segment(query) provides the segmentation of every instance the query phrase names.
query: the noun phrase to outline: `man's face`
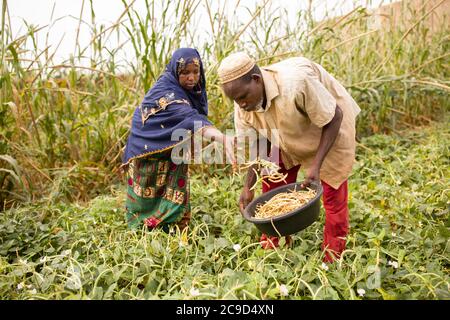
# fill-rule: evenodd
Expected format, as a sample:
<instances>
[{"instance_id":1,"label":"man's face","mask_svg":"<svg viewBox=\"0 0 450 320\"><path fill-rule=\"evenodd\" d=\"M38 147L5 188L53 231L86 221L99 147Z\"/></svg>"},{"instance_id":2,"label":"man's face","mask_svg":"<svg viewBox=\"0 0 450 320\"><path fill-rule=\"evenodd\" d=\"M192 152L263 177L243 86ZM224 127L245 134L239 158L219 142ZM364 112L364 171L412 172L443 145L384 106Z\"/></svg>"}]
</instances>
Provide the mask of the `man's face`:
<instances>
[{"instance_id":1,"label":"man's face","mask_svg":"<svg viewBox=\"0 0 450 320\"><path fill-rule=\"evenodd\" d=\"M250 111L254 111L261 105L264 98L264 86L262 77L258 74L254 74L251 81L247 83L241 79L237 79L233 81L226 83L222 87L225 93L229 98L233 100L244 110L248 112Z\"/></svg>"}]
</instances>

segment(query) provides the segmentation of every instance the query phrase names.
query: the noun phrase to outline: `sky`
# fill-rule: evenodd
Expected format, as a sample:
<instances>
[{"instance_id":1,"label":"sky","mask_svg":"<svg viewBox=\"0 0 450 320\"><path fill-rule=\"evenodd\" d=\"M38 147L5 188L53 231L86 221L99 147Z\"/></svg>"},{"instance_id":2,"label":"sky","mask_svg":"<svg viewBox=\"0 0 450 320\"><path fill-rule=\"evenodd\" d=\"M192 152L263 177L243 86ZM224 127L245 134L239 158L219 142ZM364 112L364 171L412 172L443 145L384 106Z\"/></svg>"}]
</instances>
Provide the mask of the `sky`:
<instances>
[{"instance_id":1,"label":"sky","mask_svg":"<svg viewBox=\"0 0 450 320\"><path fill-rule=\"evenodd\" d=\"M88 25L82 25L77 33L80 14L85 22L91 23L90 0L85 0L83 11L81 11L83 0L7 0L8 10L13 37L16 38L26 32L28 25L49 26L37 34L37 45L40 51L50 45L50 52L55 52L54 61L62 61L76 52L75 48L76 38L82 48L89 44L91 37ZM394 2L391 0L312 0L312 6L314 10L314 15L317 20L321 20L326 12L336 15L343 15L359 5L370 7L376 7L383 3ZM201 17L205 17L206 13L205 1L209 1L213 11L219 6L227 6L230 14L239 16L240 21L248 21L251 15L245 7L254 8L256 4L262 4L265 0L201 0L197 13ZM124 9L124 3L120 0L92 0L95 16L95 21L98 25L103 24L107 27L117 21ZM306 9L311 0L284 1L271 0L271 5L287 9L289 21L293 20L298 9ZM145 0L135 0L133 7L139 11L145 12ZM199 27L209 28L209 23L203 24L204 19L199 18ZM113 48L119 44L112 39L110 44ZM240 10L234 11L237 1L239 5ZM129 4L132 0L124 0ZM155 0L159 3L164 0Z\"/></svg>"}]
</instances>

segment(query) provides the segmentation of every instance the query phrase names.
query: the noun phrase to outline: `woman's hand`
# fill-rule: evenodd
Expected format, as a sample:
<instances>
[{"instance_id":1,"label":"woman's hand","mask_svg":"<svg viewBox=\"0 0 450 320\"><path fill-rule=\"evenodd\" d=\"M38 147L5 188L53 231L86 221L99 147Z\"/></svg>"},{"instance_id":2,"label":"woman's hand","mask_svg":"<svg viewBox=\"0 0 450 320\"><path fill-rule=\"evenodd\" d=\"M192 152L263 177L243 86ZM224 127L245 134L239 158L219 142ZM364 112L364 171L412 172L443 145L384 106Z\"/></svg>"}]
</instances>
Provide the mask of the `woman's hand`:
<instances>
[{"instance_id":1,"label":"woman's hand","mask_svg":"<svg viewBox=\"0 0 450 320\"><path fill-rule=\"evenodd\" d=\"M219 141L224 147L227 160L234 165L236 165L236 158L235 154L236 146L236 137L229 135L225 135L216 128L211 126L209 127L205 127L202 132L203 136L209 140Z\"/></svg>"}]
</instances>

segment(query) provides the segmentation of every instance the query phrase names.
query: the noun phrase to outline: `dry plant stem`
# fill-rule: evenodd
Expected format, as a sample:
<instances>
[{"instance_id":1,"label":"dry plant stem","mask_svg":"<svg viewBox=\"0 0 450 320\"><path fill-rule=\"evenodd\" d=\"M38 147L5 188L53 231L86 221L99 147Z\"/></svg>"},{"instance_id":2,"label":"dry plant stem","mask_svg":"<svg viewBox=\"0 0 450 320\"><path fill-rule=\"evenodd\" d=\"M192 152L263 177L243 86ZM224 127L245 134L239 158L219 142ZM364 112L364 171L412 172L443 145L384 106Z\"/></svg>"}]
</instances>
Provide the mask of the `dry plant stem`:
<instances>
[{"instance_id":1,"label":"dry plant stem","mask_svg":"<svg viewBox=\"0 0 450 320\"><path fill-rule=\"evenodd\" d=\"M287 174L282 174L277 171L281 168L277 164L263 159L258 158L253 161L248 162L244 165L243 169L247 169L254 165L257 165L259 170L253 169L257 178L250 190L254 190L260 182L265 183L268 187L269 185L266 180L266 179L274 183L282 182L282 181L286 182ZM257 172L262 168L268 170L268 174L261 175Z\"/></svg>"}]
</instances>

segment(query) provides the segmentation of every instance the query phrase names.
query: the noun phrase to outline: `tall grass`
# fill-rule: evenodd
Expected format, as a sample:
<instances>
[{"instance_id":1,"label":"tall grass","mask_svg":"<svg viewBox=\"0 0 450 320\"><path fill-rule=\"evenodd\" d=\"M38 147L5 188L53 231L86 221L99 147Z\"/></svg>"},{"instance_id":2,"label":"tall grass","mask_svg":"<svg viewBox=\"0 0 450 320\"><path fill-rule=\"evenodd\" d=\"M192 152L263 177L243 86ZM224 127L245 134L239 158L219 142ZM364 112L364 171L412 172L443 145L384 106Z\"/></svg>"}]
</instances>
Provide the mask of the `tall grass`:
<instances>
[{"instance_id":1,"label":"tall grass","mask_svg":"<svg viewBox=\"0 0 450 320\"><path fill-rule=\"evenodd\" d=\"M311 11L299 10L294 23L287 23L287 14L269 0L260 1L252 7L237 6L234 11L246 11L248 18L240 22L235 15L228 15L221 0L213 9L211 1L190 0L178 1L145 0L147 11L137 11L134 1L123 1L123 12L112 25L106 26L96 22L92 1L83 1L77 25L89 25L92 41L83 49L75 37L74 54L62 63L56 63L54 58L57 48L37 48L37 36L51 31L52 26L27 26L26 32L14 38L9 21L8 0L3 0L1 22L0 125L0 155L7 155L0 158L0 195L1 207L9 207L17 200L33 200L44 196L50 202L65 200L86 200L109 189L112 183L119 180L118 164L129 128L132 112L147 90L162 72L173 50L181 46L198 47L206 66L211 120L221 129L233 128L232 103L224 97L218 85L216 71L220 60L234 50L245 50L258 59L260 65L272 63L291 56L303 55L321 64L343 83L361 106L362 112L357 125L359 138L373 133L397 131L405 127L423 125L439 119L448 120L449 94L449 38L446 24L439 32L431 33L424 21L432 11L423 9L413 13L415 20L388 32L371 26L372 13L363 8L357 8L345 16L321 21L314 21ZM121 61L117 60L126 43L131 43L133 60ZM119 45L111 49L107 45L109 37L119 38ZM199 24L208 21L210 28L206 34L199 32ZM82 10L90 12L91 21L83 20ZM196 12L201 9L207 12L206 16L197 19ZM404 10L411 11L418 10L404 5ZM202 167L203 173L210 169Z\"/></svg>"}]
</instances>

